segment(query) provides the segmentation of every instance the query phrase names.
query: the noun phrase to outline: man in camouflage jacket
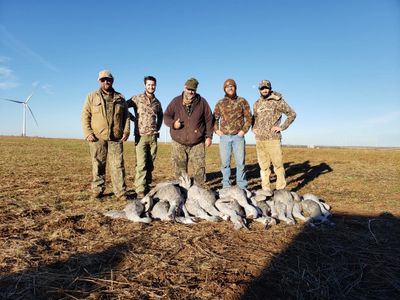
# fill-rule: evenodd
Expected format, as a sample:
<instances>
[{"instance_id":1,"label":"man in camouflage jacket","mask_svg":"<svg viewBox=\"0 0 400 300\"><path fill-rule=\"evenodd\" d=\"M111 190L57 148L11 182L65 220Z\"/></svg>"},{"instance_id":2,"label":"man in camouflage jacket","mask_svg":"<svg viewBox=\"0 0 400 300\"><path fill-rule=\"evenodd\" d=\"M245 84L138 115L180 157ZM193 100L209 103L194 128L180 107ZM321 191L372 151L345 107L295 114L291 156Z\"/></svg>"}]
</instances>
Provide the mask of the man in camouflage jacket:
<instances>
[{"instance_id":1,"label":"man in camouflage jacket","mask_svg":"<svg viewBox=\"0 0 400 300\"><path fill-rule=\"evenodd\" d=\"M164 113L164 122L170 129L170 133L172 140L171 155L176 177L178 177L184 172L188 173L188 163L190 160L193 170L195 183L201 186L205 185L206 176L205 171L205 147L209 147L212 142L213 127L211 110L206 100L197 93L198 82L195 78L191 78L186 81L184 88L183 93L172 100Z\"/></svg>"},{"instance_id":2,"label":"man in camouflage jacket","mask_svg":"<svg viewBox=\"0 0 400 300\"><path fill-rule=\"evenodd\" d=\"M137 196L139 198L143 198L145 194L149 191L149 187L152 181L152 172L154 168L154 162L156 158L157 150L157 140L159 136L159 131L161 127L163 119L163 113L160 101L155 97L156 83L156 78L152 76L148 76L144 78L144 85L145 89L144 93L132 97L131 99L127 100L128 107L134 107L134 113L131 117L135 124L135 131L136 169L135 184Z\"/></svg>"},{"instance_id":3,"label":"man in camouflage jacket","mask_svg":"<svg viewBox=\"0 0 400 300\"><path fill-rule=\"evenodd\" d=\"M236 91L236 82L232 79L227 79L224 84L225 97L217 102L214 111L214 130L216 134L220 136L220 144L219 144L221 163L221 170L223 177L222 182L223 188L230 186L230 179L231 171L230 167L231 155L232 151L235 157L236 169L236 183L241 189L245 189L247 186L247 182L245 168L245 135L251 127L252 121L252 117L249 104L245 98L237 96Z\"/></svg>"},{"instance_id":4,"label":"man in camouflage jacket","mask_svg":"<svg viewBox=\"0 0 400 300\"><path fill-rule=\"evenodd\" d=\"M272 91L271 84L268 80L262 80L259 85L260 97L255 103L253 108L254 118L253 130L256 140L256 148L258 160L260 166L260 170L262 183L262 189L267 190L271 190L270 183L270 165L272 164L277 177L276 184L276 190L283 189L286 187L285 172L282 159L281 136L281 131L286 130L296 117L296 113L285 101L280 93ZM285 123L281 124L282 113L286 115Z\"/></svg>"},{"instance_id":5,"label":"man in camouflage jacket","mask_svg":"<svg viewBox=\"0 0 400 300\"><path fill-rule=\"evenodd\" d=\"M89 143L92 165L93 180L91 185L92 189L92 198L101 198L105 189L105 181L106 161L109 160L109 164L114 193L119 199L126 200L126 196L125 173L123 155L123 143L128 139L130 132L130 124L128 108L123 95L115 91L112 86L114 78L109 71L105 70L99 73L98 79L100 86L98 90L91 93L87 96L82 113L82 126L85 138Z\"/></svg>"}]
</instances>

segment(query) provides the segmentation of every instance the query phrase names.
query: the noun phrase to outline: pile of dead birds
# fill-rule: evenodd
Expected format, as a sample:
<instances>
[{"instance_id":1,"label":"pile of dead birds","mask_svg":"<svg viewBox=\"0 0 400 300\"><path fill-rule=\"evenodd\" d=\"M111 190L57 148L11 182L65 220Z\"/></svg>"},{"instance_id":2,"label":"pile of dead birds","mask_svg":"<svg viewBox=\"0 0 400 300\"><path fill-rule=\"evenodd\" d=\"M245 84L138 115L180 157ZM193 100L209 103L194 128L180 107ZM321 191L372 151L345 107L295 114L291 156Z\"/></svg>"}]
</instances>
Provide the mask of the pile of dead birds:
<instances>
[{"instance_id":1,"label":"pile of dead birds","mask_svg":"<svg viewBox=\"0 0 400 300\"><path fill-rule=\"evenodd\" d=\"M178 181L164 182L157 184L144 198L131 201L123 210L116 210L108 211L104 215L113 218L124 218L136 222L150 223L154 220L171 221L187 224L193 224L200 219L215 222L223 220L232 222L235 229L247 228L249 220L260 222L267 228L280 222L284 222L289 225L293 225L299 220L313 226L321 224L335 225L331 222L330 206L314 194L306 194L302 196L294 192L286 190L277 190L273 192L264 190L251 191L240 189L237 185L221 189L215 192L193 184L188 174L183 174Z\"/></svg>"}]
</instances>

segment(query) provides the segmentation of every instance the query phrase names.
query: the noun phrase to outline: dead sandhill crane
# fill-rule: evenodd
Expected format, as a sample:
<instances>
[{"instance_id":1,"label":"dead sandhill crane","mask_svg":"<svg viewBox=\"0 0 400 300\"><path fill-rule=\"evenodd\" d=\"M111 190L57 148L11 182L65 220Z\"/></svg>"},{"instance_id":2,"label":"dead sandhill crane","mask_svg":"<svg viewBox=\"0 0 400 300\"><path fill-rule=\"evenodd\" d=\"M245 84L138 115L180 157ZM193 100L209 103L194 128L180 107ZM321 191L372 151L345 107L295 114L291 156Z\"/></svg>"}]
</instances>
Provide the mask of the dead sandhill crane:
<instances>
[{"instance_id":1,"label":"dead sandhill crane","mask_svg":"<svg viewBox=\"0 0 400 300\"><path fill-rule=\"evenodd\" d=\"M215 203L215 205L218 209L223 215L224 220L229 220L234 224L234 228L237 230L243 228L247 229L246 224L246 215L244 210L242 206L240 205L236 199L230 196L226 196L228 197L223 197L218 199Z\"/></svg>"},{"instance_id":2,"label":"dead sandhill crane","mask_svg":"<svg viewBox=\"0 0 400 300\"><path fill-rule=\"evenodd\" d=\"M301 202L302 211L308 215L309 217L310 224L314 224L325 223L329 225L335 225L331 220L330 222L331 215L330 211L331 207L326 203L322 201L316 195L308 193L300 197L298 195L296 196L300 198Z\"/></svg>"},{"instance_id":3,"label":"dead sandhill crane","mask_svg":"<svg viewBox=\"0 0 400 300\"><path fill-rule=\"evenodd\" d=\"M147 215L143 216L145 214L149 211L152 206L152 198L145 198L138 200L131 201L127 204L123 210L114 210L104 213L104 215L115 219L118 218L124 218L136 222L149 223L153 220Z\"/></svg>"},{"instance_id":4,"label":"dead sandhill crane","mask_svg":"<svg viewBox=\"0 0 400 300\"><path fill-rule=\"evenodd\" d=\"M255 207L250 204L249 205L247 191L241 189L237 186L230 186L232 187L227 187L222 189L218 191L220 199L221 198L233 198L237 201L240 206L242 206L245 211L246 218L250 219L254 219L258 217L258 213Z\"/></svg>"},{"instance_id":5,"label":"dead sandhill crane","mask_svg":"<svg viewBox=\"0 0 400 300\"><path fill-rule=\"evenodd\" d=\"M155 204L151 211L152 217L165 221L170 221L172 220L184 223L193 223L185 206L185 191L188 185L191 185L187 181L187 177L181 176L178 182L166 182L157 184L146 196L152 198ZM181 213L183 213L183 217L181 217Z\"/></svg>"},{"instance_id":6,"label":"dead sandhill crane","mask_svg":"<svg viewBox=\"0 0 400 300\"><path fill-rule=\"evenodd\" d=\"M189 213L194 216L203 219L211 221L217 221L221 220L222 216L221 212L215 207L216 197L215 192L208 190L197 185L193 185L188 189L187 193L187 197L185 205Z\"/></svg>"}]
</instances>

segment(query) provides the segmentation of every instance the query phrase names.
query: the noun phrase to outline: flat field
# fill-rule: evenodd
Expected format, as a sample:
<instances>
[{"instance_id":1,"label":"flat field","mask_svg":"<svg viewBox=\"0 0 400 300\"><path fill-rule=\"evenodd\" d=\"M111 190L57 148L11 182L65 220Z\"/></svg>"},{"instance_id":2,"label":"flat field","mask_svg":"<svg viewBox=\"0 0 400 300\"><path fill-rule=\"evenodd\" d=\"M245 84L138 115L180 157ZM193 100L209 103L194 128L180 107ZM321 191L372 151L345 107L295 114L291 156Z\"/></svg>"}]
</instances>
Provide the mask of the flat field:
<instances>
[{"instance_id":1,"label":"flat field","mask_svg":"<svg viewBox=\"0 0 400 300\"><path fill-rule=\"evenodd\" d=\"M104 201L90 200L91 166L87 143L80 140L9 137L0 137L0 299L400 299L400 151L394 149L284 148L284 158L289 188L302 194L310 192L319 196L332 206L334 226L325 225L312 228L301 223L291 226L281 223L267 230L259 223L249 223L249 230L235 231L229 222L210 223L204 221L194 225L188 225L155 221L150 224L139 224L124 220L112 220L102 215L106 210L123 208L126 204L113 197L109 179ZM154 183L173 179L169 144L160 144L154 172ZM207 175L209 188L216 189L220 187L218 145L207 148ZM250 190L261 188L255 146L247 146L246 160ZM129 193L134 196L134 144L128 141L125 145L125 166Z\"/></svg>"}]
</instances>

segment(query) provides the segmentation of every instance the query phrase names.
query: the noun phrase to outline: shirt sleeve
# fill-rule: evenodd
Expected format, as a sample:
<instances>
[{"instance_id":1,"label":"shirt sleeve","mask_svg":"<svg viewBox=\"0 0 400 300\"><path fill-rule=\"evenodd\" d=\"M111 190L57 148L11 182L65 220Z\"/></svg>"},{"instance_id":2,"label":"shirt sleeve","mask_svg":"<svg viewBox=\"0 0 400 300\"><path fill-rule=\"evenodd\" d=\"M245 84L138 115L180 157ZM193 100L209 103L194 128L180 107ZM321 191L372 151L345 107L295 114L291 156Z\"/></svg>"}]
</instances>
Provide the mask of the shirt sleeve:
<instances>
[{"instance_id":1,"label":"shirt sleeve","mask_svg":"<svg viewBox=\"0 0 400 300\"><path fill-rule=\"evenodd\" d=\"M175 115L174 105L174 101L172 100L170 104L168 106L166 110L163 115L163 120L165 125L169 127L173 128L174 119Z\"/></svg>"},{"instance_id":2,"label":"shirt sleeve","mask_svg":"<svg viewBox=\"0 0 400 300\"><path fill-rule=\"evenodd\" d=\"M250 107L246 99L243 99L243 110L245 122L242 130L246 133L247 133L250 128L252 124L252 116L251 112Z\"/></svg>"},{"instance_id":3,"label":"shirt sleeve","mask_svg":"<svg viewBox=\"0 0 400 300\"><path fill-rule=\"evenodd\" d=\"M90 102L90 96L89 94L86 98L83 108L81 117L82 127L85 139L90 135L93 134L93 131L91 127L91 120L92 114Z\"/></svg>"},{"instance_id":4,"label":"shirt sleeve","mask_svg":"<svg viewBox=\"0 0 400 300\"><path fill-rule=\"evenodd\" d=\"M162 107L160 102L159 101L159 105L157 113L157 131L159 131L162 125L163 119L163 112Z\"/></svg>"},{"instance_id":5,"label":"shirt sleeve","mask_svg":"<svg viewBox=\"0 0 400 300\"><path fill-rule=\"evenodd\" d=\"M129 136L130 132L130 115L126 101L124 101L124 116L125 120L124 133L125 134Z\"/></svg>"},{"instance_id":6,"label":"shirt sleeve","mask_svg":"<svg viewBox=\"0 0 400 300\"><path fill-rule=\"evenodd\" d=\"M296 116L296 112L282 99L280 109L282 113L286 115L286 119L284 123L280 126L282 131L288 128L291 123L295 120Z\"/></svg>"},{"instance_id":7,"label":"shirt sleeve","mask_svg":"<svg viewBox=\"0 0 400 300\"><path fill-rule=\"evenodd\" d=\"M213 125L214 129L214 132L218 130L219 130L220 111L219 102L217 102L217 103L214 110L214 127Z\"/></svg>"},{"instance_id":8,"label":"shirt sleeve","mask_svg":"<svg viewBox=\"0 0 400 300\"><path fill-rule=\"evenodd\" d=\"M212 140L213 132L213 115L210 107L206 100L205 102L204 100L205 111L204 111L206 130L206 134L205 132L206 138L211 138Z\"/></svg>"}]
</instances>

